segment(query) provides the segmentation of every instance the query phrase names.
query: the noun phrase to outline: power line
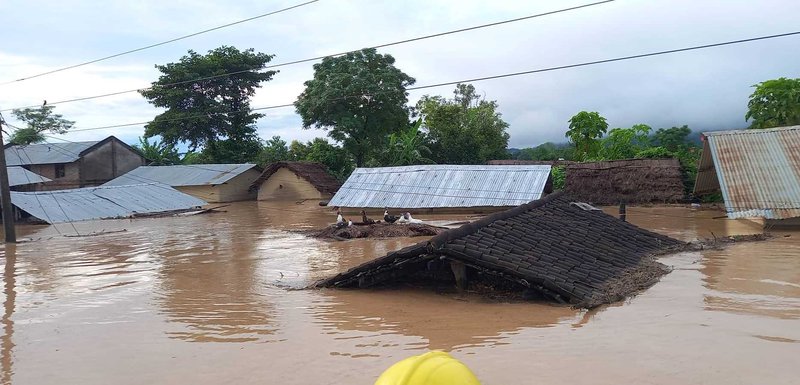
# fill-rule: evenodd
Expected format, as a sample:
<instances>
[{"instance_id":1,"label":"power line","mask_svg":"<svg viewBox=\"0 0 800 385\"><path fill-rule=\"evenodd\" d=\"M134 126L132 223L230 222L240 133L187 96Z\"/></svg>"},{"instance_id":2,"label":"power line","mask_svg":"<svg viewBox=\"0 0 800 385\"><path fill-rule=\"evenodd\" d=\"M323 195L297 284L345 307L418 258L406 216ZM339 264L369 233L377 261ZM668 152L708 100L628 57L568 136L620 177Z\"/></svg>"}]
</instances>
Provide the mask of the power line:
<instances>
[{"instance_id":1,"label":"power line","mask_svg":"<svg viewBox=\"0 0 800 385\"><path fill-rule=\"evenodd\" d=\"M458 84L519 76L596 65L677 53L724 46L778 38L799 35L800 31L792 32L757 37L688 47L619 57L551 67L480 77L459 80L412 87L405 89L408 91L425 89ZM120 124L78 129L73 129L69 132L98 130L143 125L153 121L141 122ZM158 120L160 122L170 122L209 116L207 114L196 114L178 118ZM253 108L252 111L276 109L295 106L293 103L284 104ZM328 99L332 101L353 98L359 98L381 94L380 93L352 95ZM228 112L225 114L232 114L236 112Z\"/></svg>"},{"instance_id":2,"label":"power line","mask_svg":"<svg viewBox=\"0 0 800 385\"><path fill-rule=\"evenodd\" d=\"M429 39L464 32L507 24L520 21L567 12L612 2L617 0L606 0L552 11L475 26L463 28L427 35L386 43L368 47L370 49L376 49ZM119 91L91 96L75 98L52 102L47 102L50 105L62 104L108 97L129 93L137 92L154 88L151 86L141 88ZM262 69L269 69L298 64L319 60L329 57L335 57L357 52L361 50L352 50L337 53L280 63L263 67ZM234 75L249 72L253 70L242 70L210 76L159 85L158 87L168 87ZM30 108L39 107L37 105L16 108ZM13 109L0 110L5 112Z\"/></svg>"},{"instance_id":3,"label":"power line","mask_svg":"<svg viewBox=\"0 0 800 385\"><path fill-rule=\"evenodd\" d=\"M193 33L150 45L134 49L88 61L29 76L14 80L8 81L4 83L0 83L0 86L23 81L55 73L64 71L118 57L156 47L203 34L250 21L291 10L297 8L314 3L320 0L311 0L306 2L263 14L230 23Z\"/></svg>"}]
</instances>

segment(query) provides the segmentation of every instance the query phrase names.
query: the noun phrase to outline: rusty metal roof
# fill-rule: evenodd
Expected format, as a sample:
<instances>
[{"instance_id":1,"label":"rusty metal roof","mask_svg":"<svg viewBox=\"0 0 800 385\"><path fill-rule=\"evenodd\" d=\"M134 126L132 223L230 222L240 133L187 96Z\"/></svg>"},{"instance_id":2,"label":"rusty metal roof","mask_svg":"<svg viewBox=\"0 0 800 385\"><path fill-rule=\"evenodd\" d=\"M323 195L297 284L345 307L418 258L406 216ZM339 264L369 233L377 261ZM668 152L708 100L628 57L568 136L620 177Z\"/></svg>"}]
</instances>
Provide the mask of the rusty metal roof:
<instances>
[{"instance_id":1,"label":"rusty metal roof","mask_svg":"<svg viewBox=\"0 0 800 385\"><path fill-rule=\"evenodd\" d=\"M63 190L31 192L10 192L13 205L37 218L41 219L49 223L57 223L89 220L127 217L133 214L155 213L178 210L189 209L207 204L206 202L176 190L166 185L153 183L121 186L104 186Z\"/></svg>"},{"instance_id":2,"label":"rusty metal roof","mask_svg":"<svg viewBox=\"0 0 800 385\"><path fill-rule=\"evenodd\" d=\"M695 189L695 194L704 194L721 190L729 218L761 217L769 219L782 219L800 216L800 126L778 128L725 131L704 133L704 150L700 161Z\"/></svg>"},{"instance_id":3,"label":"rusty metal roof","mask_svg":"<svg viewBox=\"0 0 800 385\"><path fill-rule=\"evenodd\" d=\"M184 186L215 185L222 184L235 177L257 166L253 164L199 164L194 165L152 166L141 166L104 184L108 186L115 186L153 182L165 184L171 186Z\"/></svg>"},{"instance_id":4,"label":"rusty metal roof","mask_svg":"<svg viewBox=\"0 0 800 385\"><path fill-rule=\"evenodd\" d=\"M541 198L550 175L551 166L546 165L416 165L411 166L372 168L360 168L355 170L330 201L329 206L369 208L445 208L468 207L500 207L515 206Z\"/></svg>"},{"instance_id":5,"label":"rusty metal roof","mask_svg":"<svg viewBox=\"0 0 800 385\"><path fill-rule=\"evenodd\" d=\"M51 181L50 179L38 174L32 172L22 167L16 166L7 167L8 173L9 186L14 186L31 184L42 183L46 182Z\"/></svg>"}]
</instances>

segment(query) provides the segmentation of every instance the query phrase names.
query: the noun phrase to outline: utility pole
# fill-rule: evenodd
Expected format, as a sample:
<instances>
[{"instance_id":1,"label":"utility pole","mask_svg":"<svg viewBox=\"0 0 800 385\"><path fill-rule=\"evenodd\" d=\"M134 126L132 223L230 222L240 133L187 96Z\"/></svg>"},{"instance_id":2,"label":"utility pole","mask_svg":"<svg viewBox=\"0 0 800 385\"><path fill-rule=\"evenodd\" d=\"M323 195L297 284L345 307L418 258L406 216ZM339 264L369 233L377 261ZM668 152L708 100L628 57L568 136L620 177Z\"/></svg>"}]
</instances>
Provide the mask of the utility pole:
<instances>
[{"instance_id":1,"label":"utility pole","mask_svg":"<svg viewBox=\"0 0 800 385\"><path fill-rule=\"evenodd\" d=\"M0 205L2 205L2 216L6 243L16 243L16 236L14 224L14 212L10 196L10 189L7 170L5 152L5 148L3 140L3 124L5 123L0 115Z\"/></svg>"}]
</instances>

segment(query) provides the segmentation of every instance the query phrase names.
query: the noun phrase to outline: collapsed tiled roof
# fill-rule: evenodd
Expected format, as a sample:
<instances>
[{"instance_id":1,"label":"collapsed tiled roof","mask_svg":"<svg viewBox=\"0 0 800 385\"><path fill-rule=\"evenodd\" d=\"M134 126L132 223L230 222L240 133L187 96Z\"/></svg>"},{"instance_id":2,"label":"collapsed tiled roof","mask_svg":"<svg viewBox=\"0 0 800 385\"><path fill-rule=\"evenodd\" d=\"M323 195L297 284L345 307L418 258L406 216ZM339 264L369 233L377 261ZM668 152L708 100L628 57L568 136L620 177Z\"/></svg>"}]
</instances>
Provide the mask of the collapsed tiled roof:
<instances>
[{"instance_id":1,"label":"collapsed tiled roof","mask_svg":"<svg viewBox=\"0 0 800 385\"><path fill-rule=\"evenodd\" d=\"M532 290L545 297L583 307L590 307L619 300L651 285L668 270L662 265L654 261L653 255L680 248L683 242L645 230L596 210L587 210L575 204L573 197L566 193L556 193L542 199L534 201L443 233L427 241L392 253L315 284L318 287L366 287L396 282L430 268L430 262L442 259L459 262L488 276L499 277L521 289Z\"/></svg>"},{"instance_id":2,"label":"collapsed tiled roof","mask_svg":"<svg viewBox=\"0 0 800 385\"><path fill-rule=\"evenodd\" d=\"M315 162L299 162L276 162L267 166L259 177L251 184L251 189L257 189L260 185L281 168L286 168L309 182L320 192L324 194L334 194L341 187L341 183L331 175L329 173L325 165Z\"/></svg>"}]
</instances>

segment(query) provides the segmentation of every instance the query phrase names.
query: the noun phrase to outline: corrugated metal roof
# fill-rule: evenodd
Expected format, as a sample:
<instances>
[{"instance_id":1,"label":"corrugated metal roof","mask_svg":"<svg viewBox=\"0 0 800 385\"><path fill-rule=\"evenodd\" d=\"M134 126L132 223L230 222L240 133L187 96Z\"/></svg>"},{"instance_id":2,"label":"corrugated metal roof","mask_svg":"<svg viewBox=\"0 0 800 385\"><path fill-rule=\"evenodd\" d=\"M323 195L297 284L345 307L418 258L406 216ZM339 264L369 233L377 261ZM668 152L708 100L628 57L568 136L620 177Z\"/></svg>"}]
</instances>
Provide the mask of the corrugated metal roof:
<instances>
[{"instance_id":1,"label":"corrugated metal roof","mask_svg":"<svg viewBox=\"0 0 800 385\"><path fill-rule=\"evenodd\" d=\"M34 144L22 146L17 145L6 148L5 153L8 166L13 166L37 164L71 163L79 159L79 154L85 150L98 143L98 141L91 141L87 142L50 143Z\"/></svg>"},{"instance_id":2,"label":"corrugated metal roof","mask_svg":"<svg viewBox=\"0 0 800 385\"><path fill-rule=\"evenodd\" d=\"M50 179L40 175L18 166L11 166L7 168L8 172L9 186L14 186L31 184L40 183L51 181Z\"/></svg>"},{"instance_id":3,"label":"corrugated metal roof","mask_svg":"<svg viewBox=\"0 0 800 385\"><path fill-rule=\"evenodd\" d=\"M208 204L203 201L187 194L180 192L169 186L154 183L122 186L103 186L77 189L33 192L11 192L12 203L19 208L38 218L50 223L58 223L88 220L126 217L135 213L142 214L187 209Z\"/></svg>"},{"instance_id":4,"label":"corrugated metal roof","mask_svg":"<svg viewBox=\"0 0 800 385\"><path fill-rule=\"evenodd\" d=\"M729 218L762 217L769 219L782 219L800 216L800 126L778 128L712 132L705 133L704 153L701 158L695 192L700 193L712 192L718 189L722 193Z\"/></svg>"},{"instance_id":5,"label":"corrugated metal roof","mask_svg":"<svg viewBox=\"0 0 800 385\"><path fill-rule=\"evenodd\" d=\"M126 184L156 182L163 183L172 186L182 186L215 185L221 184L255 167L255 164L200 164L195 165L153 166L141 166L123 175L108 182L104 185L109 186L128 185Z\"/></svg>"},{"instance_id":6,"label":"corrugated metal roof","mask_svg":"<svg viewBox=\"0 0 800 385\"><path fill-rule=\"evenodd\" d=\"M515 206L541 198L552 168L547 165L521 165L499 166L471 165L419 165L411 166L376 168L357 168L330 201L329 206L375 208L422 208Z\"/></svg>"}]
</instances>

